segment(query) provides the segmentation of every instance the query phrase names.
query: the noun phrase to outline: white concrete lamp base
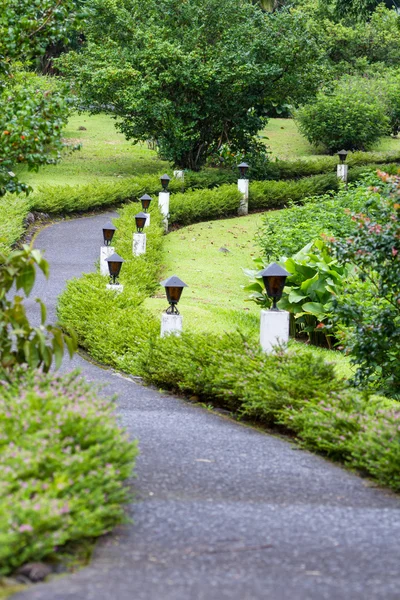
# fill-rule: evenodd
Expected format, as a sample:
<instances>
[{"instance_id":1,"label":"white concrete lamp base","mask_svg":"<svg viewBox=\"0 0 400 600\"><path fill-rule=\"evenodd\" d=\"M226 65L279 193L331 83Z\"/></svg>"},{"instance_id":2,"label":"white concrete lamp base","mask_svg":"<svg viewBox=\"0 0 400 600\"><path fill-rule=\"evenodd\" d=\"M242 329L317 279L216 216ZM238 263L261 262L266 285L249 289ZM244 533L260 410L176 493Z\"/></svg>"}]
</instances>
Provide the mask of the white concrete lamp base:
<instances>
[{"instance_id":1,"label":"white concrete lamp base","mask_svg":"<svg viewBox=\"0 0 400 600\"><path fill-rule=\"evenodd\" d=\"M238 216L244 216L248 214L249 187L249 179L238 179L238 190L242 193L242 197L239 204L238 212Z\"/></svg>"},{"instance_id":2,"label":"white concrete lamp base","mask_svg":"<svg viewBox=\"0 0 400 600\"><path fill-rule=\"evenodd\" d=\"M289 312L277 310L261 310L260 329L260 344L264 352L271 353L275 346L288 343L289 337Z\"/></svg>"},{"instance_id":3,"label":"white concrete lamp base","mask_svg":"<svg viewBox=\"0 0 400 600\"><path fill-rule=\"evenodd\" d=\"M101 275L105 276L109 276L109 271L108 264L105 260L111 256L115 253L115 248L110 246L102 246L100 249L100 271Z\"/></svg>"},{"instance_id":4,"label":"white concrete lamp base","mask_svg":"<svg viewBox=\"0 0 400 600\"><path fill-rule=\"evenodd\" d=\"M146 253L146 234L144 233L134 233L133 236L133 255L135 256L139 256Z\"/></svg>"},{"instance_id":5,"label":"white concrete lamp base","mask_svg":"<svg viewBox=\"0 0 400 600\"><path fill-rule=\"evenodd\" d=\"M161 338L171 334L175 335L179 335L182 331L183 325L183 320L181 315L163 313L161 323Z\"/></svg>"},{"instance_id":6,"label":"white concrete lamp base","mask_svg":"<svg viewBox=\"0 0 400 600\"><path fill-rule=\"evenodd\" d=\"M340 179L345 183L347 183L348 177L348 165L342 163L337 165L337 175L338 179Z\"/></svg>"},{"instance_id":7,"label":"white concrete lamp base","mask_svg":"<svg viewBox=\"0 0 400 600\"><path fill-rule=\"evenodd\" d=\"M124 286L121 284L107 284L106 287L107 290L109 290L119 293L123 292Z\"/></svg>"}]
</instances>

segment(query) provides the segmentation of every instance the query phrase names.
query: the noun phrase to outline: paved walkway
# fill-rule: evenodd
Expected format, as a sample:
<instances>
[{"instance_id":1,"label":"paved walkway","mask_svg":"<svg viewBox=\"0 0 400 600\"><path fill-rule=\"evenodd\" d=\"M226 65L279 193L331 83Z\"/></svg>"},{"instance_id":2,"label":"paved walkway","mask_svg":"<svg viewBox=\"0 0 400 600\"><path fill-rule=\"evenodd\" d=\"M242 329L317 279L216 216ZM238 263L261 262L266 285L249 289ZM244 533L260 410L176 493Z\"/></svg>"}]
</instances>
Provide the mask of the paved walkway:
<instances>
[{"instance_id":1,"label":"paved walkway","mask_svg":"<svg viewBox=\"0 0 400 600\"><path fill-rule=\"evenodd\" d=\"M128 510L135 524L123 526L99 542L91 565L74 574L29 589L14 596L14 600L382 600L400 600L400 499L387 491L369 487L366 481L285 441L230 421L173 397L136 384L126 378L76 357L65 369L80 366L87 379L106 383L108 392L118 392L120 414L132 437L139 439L141 453L137 463L136 498ZM101 240L101 227L111 214L59 223L44 230L37 239L36 245L45 250L51 266L49 283L40 278L35 291L47 302L50 318L54 318L56 299L67 279L94 268Z\"/></svg>"}]
</instances>

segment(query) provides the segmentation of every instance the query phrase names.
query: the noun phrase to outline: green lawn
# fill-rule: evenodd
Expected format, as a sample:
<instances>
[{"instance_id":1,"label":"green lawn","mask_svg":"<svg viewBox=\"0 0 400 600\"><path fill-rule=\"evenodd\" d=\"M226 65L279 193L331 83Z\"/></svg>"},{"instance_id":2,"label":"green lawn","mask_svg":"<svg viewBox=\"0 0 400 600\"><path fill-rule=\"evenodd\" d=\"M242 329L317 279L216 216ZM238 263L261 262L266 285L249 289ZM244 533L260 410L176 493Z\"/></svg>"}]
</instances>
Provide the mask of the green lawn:
<instances>
[{"instance_id":1,"label":"green lawn","mask_svg":"<svg viewBox=\"0 0 400 600\"><path fill-rule=\"evenodd\" d=\"M163 275L168 276L176 273L189 287L185 289L179 306L185 322L185 329L193 331L232 331L239 327L249 333L257 327L258 309L254 304L245 302L246 295L241 288L248 281L241 268L252 268L252 256L258 256L259 252L255 239L262 215L258 213L245 217L208 222L189 226L168 234L164 242L165 264ZM146 305L158 315L165 307L166 303L162 288L156 298L148 299Z\"/></svg>"},{"instance_id":2,"label":"green lawn","mask_svg":"<svg viewBox=\"0 0 400 600\"><path fill-rule=\"evenodd\" d=\"M309 144L307 140L301 135L293 119L271 119L261 134L264 138L265 143L269 146L272 153L272 158L287 159L298 159L304 157L318 156L318 150ZM370 149L377 151L398 151L400 148L400 138L396 139L388 136L383 138Z\"/></svg>"},{"instance_id":3,"label":"green lawn","mask_svg":"<svg viewBox=\"0 0 400 600\"><path fill-rule=\"evenodd\" d=\"M22 175L22 179L33 187L42 184L74 185L86 183L98 178L104 181L111 181L118 178L149 173L156 173L164 169L170 169L167 162L159 160L155 151L148 149L146 144L140 144L134 145L130 142L125 140L124 136L116 131L113 118L105 115L74 114L70 119L63 138L69 143L83 145L80 150L67 154L59 164L46 166L40 169L38 173L27 171L24 167L17 172ZM78 129L85 126L86 130Z\"/></svg>"}]
</instances>

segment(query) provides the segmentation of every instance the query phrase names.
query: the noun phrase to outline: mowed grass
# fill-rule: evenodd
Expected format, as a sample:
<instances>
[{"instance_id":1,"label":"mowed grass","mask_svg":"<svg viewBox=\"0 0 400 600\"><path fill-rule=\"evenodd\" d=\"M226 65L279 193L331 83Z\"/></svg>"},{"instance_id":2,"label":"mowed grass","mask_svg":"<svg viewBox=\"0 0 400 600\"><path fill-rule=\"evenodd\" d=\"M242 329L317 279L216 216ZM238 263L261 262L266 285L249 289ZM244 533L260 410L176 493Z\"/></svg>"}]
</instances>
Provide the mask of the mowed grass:
<instances>
[{"instance_id":1,"label":"mowed grass","mask_svg":"<svg viewBox=\"0 0 400 600\"><path fill-rule=\"evenodd\" d=\"M292 119L271 119L264 130L260 134L272 153L271 157L283 160L298 159L304 157L322 156L323 150L313 147L300 133L294 120ZM371 147L372 151L400 151L400 138L393 138L389 136L380 139L376 144Z\"/></svg>"},{"instance_id":2,"label":"mowed grass","mask_svg":"<svg viewBox=\"0 0 400 600\"><path fill-rule=\"evenodd\" d=\"M239 330L244 334L254 339L258 338L259 330L260 309L255 303L246 301L248 294L240 287L248 283L248 279L243 272L243 268L253 268L253 259L261 255L261 251L257 244L257 233L262 222L263 212L243 217L207 222L189 226L170 233L166 237L164 243L165 264L163 270L162 279L177 274L189 287L184 289L179 306L183 319L184 331L214 333L220 334ZM310 350L323 360L333 362L339 377L349 378L354 373L348 358L339 352L309 346ZM153 298L146 299L145 304L158 317L168 307L163 287ZM300 342L291 341L295 345Z\"/></svg>"},{"instance_id":3,"label":"mowed grass","mask_svg":"<svg viewBox=\"0 0 400 600\"><path fill-rule=\"evenodd\" d=\"M184 289L179 309L183 316L185 330L198 332L205 331L220 333L227 331L233 331L239 328L248 334L254 333L257 328L259 310L254 303L245 302L246 294L240 287L248 282L242 268L252 268L252 258L258 256L260 252L257 246L256 237L261 221L262 214L258 213L244 217L195 224L170 233L166 236L164 244L165 262L163 273L164 278L174 274L178 275L189 287ZM160 314L167 306L163 287L155 298L147 299L146 304L156 314Z\"/></svg>"},{"instance_id":4,"label":"mowed grass","mask_svg":"<svg viewBox=\"0 0 400 600\"><path fill-rule=\"evenodd\" d=\"M33 187L43 184L58 185L75 185L88 183L94 179L100 179L104 181L111 181L118 178L149 173L156 173L163 169L170 169L169 164L159 159L156 152L147 148L146 143L134 145L115 129L114 121L109 115L90 115L85 114L74 114L70 119L64 134L65 141L69 144L81 144L81 150L66 153L62 161L56 165L49 165L42 168L37 172L29 172L25 167L17 170L22 180Z\"/></svg>"}]
</instances>

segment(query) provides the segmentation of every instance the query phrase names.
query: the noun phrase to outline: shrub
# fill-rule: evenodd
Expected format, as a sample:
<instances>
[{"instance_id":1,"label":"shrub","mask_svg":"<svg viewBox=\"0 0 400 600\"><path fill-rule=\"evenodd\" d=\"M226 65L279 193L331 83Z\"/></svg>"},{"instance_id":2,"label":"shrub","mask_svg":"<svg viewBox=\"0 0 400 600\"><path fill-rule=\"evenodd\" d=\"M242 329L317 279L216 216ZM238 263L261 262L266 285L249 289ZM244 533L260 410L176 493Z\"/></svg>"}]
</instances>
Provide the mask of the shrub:
<instances>
[{"instance_id":1,"label":"shrub","mask_svg":"<svg viewBox=\"0 0 400 600\"><path fill-rule=\"evenodd\" d=\"M209 220L227 217L233 214L237 214L241 194L238 190L236 185L225 185L212 190L200 190L172 195L170 201L170 224L186 225L204 220Z\"/></svg>"},{"instance_id":2,"label":"shrub","mask_svg":"<svg viewBox=\"0 0 400 600\"><path fill-rule=\"evenodd\" d=\"M381 176L385 184L374 189L382 193L369 200L363 213L353 214L354 230L350 237L333 241L332 246L341 262L352 262L357 268L354 278L336 300L334 306L337 322L344 324L346 328L343 332L344 342L354 362L358 367L355 378L356 385L376 385L387 393L400 398L400 373L398 367L400 356L400 228L399 220L400 204L400 177L390 177L382 172Z\"/></svg>"},{"instance_id":3,"label":"shrub","mask_svg":"<svg viewBox=\"0 0 400 600\"><path fill-rule=\"evenodd\" d=\"M29 297L35 282L36 272L34 268L38 267L47 278L48 274L48 264L43 258L40 252L24 245L22 249L7 253L0 253L0 368L5 373L10 374L15 367L22 364L28 365L32 368L40 368L47 373L55 360L56 369L60 366L66 347L71 357L76 349L76 341L74 336L64 335L59 327L46 324L46 309L44 304L37 298L41 312L41 325L37 327L32 326L26 313L22 296L11 294L12 290L23 290L25 296Z\"/></svg>"},{"instance_id":4,"label":"shrub","mask_svg":"<svg viewBox=\"0 0 400 600\"><path fill-rule=\"evenodd\" d=\"M349 150L359 149L363 151L380 137L389 133L389 121L381 102L371 94L354 78L345 78L331 91L323 91L318 94L314 102L299 109L295 114L300 130L310 143L318 146L322 146L330 152L338 151L342 148Z\"/></svg>"},{"instance_id":5,"label":"shrub","mask_svg":"<svg viewBox=\"0 0 400 600\"><path fill-rule=\"evenodd\" d=\"M129 489L123 483L131 476L137 447L127 440L126 434L118 428L114 414L115 407L113 402L99 398L75 373L64 377L57 377L21 370L14 373L12 383L1 382L0 405L0 575L6 575L21 565L32 560L36 561L57 553L57 548L68 542L104 534L124 519L123 505L130 497Z\"/></svg>"},{"instance_id":6,"label":"shrub","mask_svg":"<svg viewBox=\"0 0 400 600\"><path fill-rule=\"evenodd\" d=\"M277 412L284 406L290 405L294 406L301 400L323 397L327 390L339 388L343 385L335 379L333 367L316 358L311 352L297 352L265 354L254 341L248 341L239 334L227 334L220 336L213 336L209 334L185 334L178 338L171 336L161 339L150 339L148 345L144 346L139 358L140 373L146 381L172 389L196 394L205 400L210 400L231 410L242 412L264 423L274 423Z\"/></svg>"},{"instance_id":7,"label":"shrub","mask_svg":"<svg viewBox=\"0 0 400 600\"><path fill-rule=\"evenodd\" d=\"M273 208L281 208L286 206L291 202L299 202L308 196L323 194L330 190L336 190L338 187L338 181L335 174L328 174L326 175L319 175L302 179L297 181L277 181L251 182L250 187L249 209L254 210Z\"/></svg>"},{"instance_id":8,"label":"shrub","mask_svg":"<svg viewBox=\"0 0 400 600\"><path fill-rule=\"evenodd\" d=\"M293 206L287 209L275 212L269 212L265 214L261 228L258 235L258 242L268 262L284 256L289 257L297 252L310 241L319 237L322 233L342 237L349 235L353 229L353 223L350 211L356 212L361 211L367 200L374 193L366 189L366 183L374 184L377 180L375 173L367 177L362 183L349 188L349 190L342 189L334 197L328 194L306 198L304 206Z\"/></svg>"},{"instance_id":9,"label":"shrub","mask_svg":"<svg viewBox=\"0 0 400 600\"><path fill-rule=\"evenodd\" d=\"M24 222L30 207L30 200L25 196L13 196L11 199L10 195L0 197L0 252L3 252L7 250L20 239L24 231Z\"/></svg>"}]
</instances>

